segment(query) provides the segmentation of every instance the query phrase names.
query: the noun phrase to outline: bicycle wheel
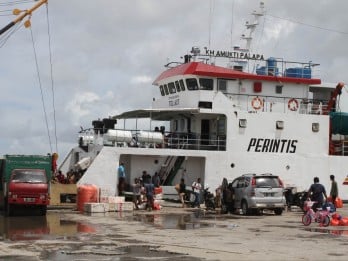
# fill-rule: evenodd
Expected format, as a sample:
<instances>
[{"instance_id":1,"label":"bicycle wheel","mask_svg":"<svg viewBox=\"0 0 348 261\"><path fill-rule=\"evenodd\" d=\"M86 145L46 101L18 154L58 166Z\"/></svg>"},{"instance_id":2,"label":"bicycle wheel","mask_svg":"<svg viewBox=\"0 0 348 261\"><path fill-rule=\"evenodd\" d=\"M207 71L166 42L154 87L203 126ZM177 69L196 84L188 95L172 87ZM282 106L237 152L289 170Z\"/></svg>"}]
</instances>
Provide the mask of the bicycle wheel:
<instances>
[{"instance_id":1,"label":"bicycle wheel","mask_svg":"<svg viewBox=\"0 0 348 261\"><path fill-rule=\"evenodd\" d=\"M326 216L322 218L322 224L325 228L326 227L330 225L330 217L328 216Z\"/></svg>"},{"instance_id":2,"label":"bicycle wheel","mask_svg":"<svg viewBox=\"0 0 348 261\"><path fill-rule=\"evenodd\" d=\"M307 214L304 214L302 217L302 221L303 225L307 226L310 225L312 220L311 221L311 216Z\"/></svg>"}]
</instances>

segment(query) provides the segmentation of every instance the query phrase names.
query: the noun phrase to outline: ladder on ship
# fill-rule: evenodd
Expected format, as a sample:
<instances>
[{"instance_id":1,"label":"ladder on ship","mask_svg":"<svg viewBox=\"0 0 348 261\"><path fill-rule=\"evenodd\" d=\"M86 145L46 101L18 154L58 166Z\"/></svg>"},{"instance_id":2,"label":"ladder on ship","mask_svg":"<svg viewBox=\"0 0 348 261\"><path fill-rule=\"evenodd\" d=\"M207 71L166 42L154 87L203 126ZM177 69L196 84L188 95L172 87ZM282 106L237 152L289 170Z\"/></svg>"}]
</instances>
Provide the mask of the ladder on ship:
<instances>
[{"instance_id":1,"label":"ladder on ship","mask_svg":"<svg viewBox=\"0 0 348 261\"><path fill-rule=\"evenodd\" d=\"M175 177L182 165L185 159L185 156L168 156L166 160L164 165L161 168L159 174L159 176L161 180L161 184L164 185L172 185L172 183Z\"/></svg>"}]
</instances>

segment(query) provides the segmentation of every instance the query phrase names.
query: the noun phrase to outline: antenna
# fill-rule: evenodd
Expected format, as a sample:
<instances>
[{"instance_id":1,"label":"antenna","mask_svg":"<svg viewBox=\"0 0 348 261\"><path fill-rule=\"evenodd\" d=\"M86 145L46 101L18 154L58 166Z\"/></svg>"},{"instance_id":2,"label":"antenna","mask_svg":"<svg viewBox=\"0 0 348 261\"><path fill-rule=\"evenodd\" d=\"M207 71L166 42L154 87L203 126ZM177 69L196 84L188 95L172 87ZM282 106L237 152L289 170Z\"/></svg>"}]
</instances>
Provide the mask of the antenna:
<instances>
[{"instance_id":1,"label":"antenna","mask_svg":"<svg viewBox=\"0 0 348 261\"><path fill-rule=\"evenodd\" d=\"M248 20L245 25L247 29L248 31L249 29L249 34L247 35L243 35L242 34L241 39L246 40L246 44L245 49L248 51L250 51L251 44L253 37L252 39L252 34L253 34L259 22L260 17L264 16L265 13L264 8L264 2L260 2L259 10L257 11L253 10L252 14L254 17L253 23L252 21L251 24Z\"/></svg>"}]
</instances>

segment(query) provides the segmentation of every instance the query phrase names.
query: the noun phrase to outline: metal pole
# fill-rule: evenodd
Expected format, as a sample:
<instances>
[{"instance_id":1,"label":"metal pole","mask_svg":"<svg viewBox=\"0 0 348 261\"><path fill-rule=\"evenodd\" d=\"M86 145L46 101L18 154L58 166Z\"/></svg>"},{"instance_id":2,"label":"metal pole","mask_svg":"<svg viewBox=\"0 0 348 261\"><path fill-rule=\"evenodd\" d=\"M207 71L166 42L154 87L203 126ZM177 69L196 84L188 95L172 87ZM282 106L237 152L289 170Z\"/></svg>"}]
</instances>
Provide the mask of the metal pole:
<instances>
[{"instance_id":1,"label":"metal pole","mask_svg":"<svg viewBox=\"0 0 348 261\"><path fill-rule=\"evenodd\" d=\"M48 2L48 0L40 0L39 3L38 3L32 7L32 8L28 10L24 10L22 14L18 16L18 17L3 28L0 31L0 35L1 35L8 30L17 23L24 19L27 15L31 15L33 11L34 11L42 5Z\"/></svg>"}]
</instances>

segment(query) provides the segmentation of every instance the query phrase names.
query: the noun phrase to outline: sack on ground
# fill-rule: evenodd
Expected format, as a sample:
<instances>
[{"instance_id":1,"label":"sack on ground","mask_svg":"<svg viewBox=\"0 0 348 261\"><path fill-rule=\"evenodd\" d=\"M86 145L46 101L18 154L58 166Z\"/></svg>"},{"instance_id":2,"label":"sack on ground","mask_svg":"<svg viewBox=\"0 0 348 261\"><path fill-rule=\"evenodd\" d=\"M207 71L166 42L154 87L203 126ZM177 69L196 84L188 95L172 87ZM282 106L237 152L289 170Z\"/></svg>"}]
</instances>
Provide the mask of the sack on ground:
<instances>
[{"instance_id":1,"label":"sack on ground","mask_svg":"<svg viewBox=\"0 0 348 261\"><path fill-rule=\"evenodd\" d=\"M335 204L336 208L343 208L343 202L341 198L337 197L335 201Z\"/></svg>"}]
</instances>

